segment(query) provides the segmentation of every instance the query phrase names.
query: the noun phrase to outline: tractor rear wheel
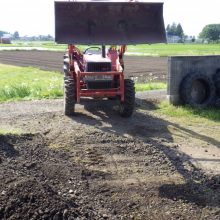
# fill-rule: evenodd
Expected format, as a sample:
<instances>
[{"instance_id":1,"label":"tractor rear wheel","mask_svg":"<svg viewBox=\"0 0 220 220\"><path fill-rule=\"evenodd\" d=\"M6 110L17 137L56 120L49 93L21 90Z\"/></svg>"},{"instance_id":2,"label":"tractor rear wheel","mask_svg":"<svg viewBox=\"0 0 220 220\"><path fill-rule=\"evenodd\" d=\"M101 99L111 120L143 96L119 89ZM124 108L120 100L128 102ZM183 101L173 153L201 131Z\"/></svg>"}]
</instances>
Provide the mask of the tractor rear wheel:
<instances>
[{"instance_id":1,"label":"tractor rear wheel","mask_svg":"<svg viewBox=\"0 0 220 220\"><path fill-rule=\"evenodd\" d=\"M135 91L134 84L133 80L129 79L125 79L124 82L124 102L121 102L119 106L119 112L122 117L126 117L126 118L131 116L134 110L135 104Z\"/></svg>"},{"instance_id":2,"label":"tractor rear wheel","mask_svg":"<svg viewBox=\"0 0 220 220\"><path fill-rule=\"evenodd\" d=\"M75 109L76 97L75 80L71 77L64 77L64 113L65 115L70 116L74 114Z\"/></svg>"}]
</instances>

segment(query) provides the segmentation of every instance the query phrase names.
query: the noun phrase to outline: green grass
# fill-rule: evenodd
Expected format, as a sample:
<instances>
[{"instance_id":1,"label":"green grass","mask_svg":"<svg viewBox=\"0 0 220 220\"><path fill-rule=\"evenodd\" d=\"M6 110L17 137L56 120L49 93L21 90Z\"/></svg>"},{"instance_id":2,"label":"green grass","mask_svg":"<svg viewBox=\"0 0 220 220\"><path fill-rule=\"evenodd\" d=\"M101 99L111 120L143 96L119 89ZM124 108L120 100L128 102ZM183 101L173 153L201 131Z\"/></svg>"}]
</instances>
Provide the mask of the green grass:
<instances>
[{"instance_id":1,"label":"green grass","mask_svg":"<svg viewBox=\"0 0 220 220\"><path fill-rule=\"evenodd\" d=\"M220 109L212 108L208 108L204 109L196 108L188 106L178 106L170 105L168 102L164 101L165 102L161 102L157 107L157 111L160 113L173 117L178 118L182 118L187 120L196 119L206 119L217 122L220 122Z\"/></svg>"},{"instance_id":2,"label":"green grass","mask_svg":"<svg viewBox=\"0 0 220 220\"><path fill-rule=\"evenodd\" d=\"M167 88L167 84L165 83L156 82L154 83L137 83L135 84L135 88L136 92L143 91L155 90L160 89L165 89Z\"/></svg>"},{"instance_id":3,"label":"green grass","mask_svg":"<svg viewBox=\"0 0 220 220\"><path fill-rule=\"evenodd\" d=\"M128 52L136 54L135 53L137 52L141 54L139 55L152 56L171 56L190 55L220 55L220 44L155 44L151 45L146 45L128 46Z\"/></svg>"},{"instance_id":4,"label":"green grass","mask_svg":"<svg viewBox=\"0 0 220 220\"><path fill-rule=\"evenodd\" d=\"M16 134L21 134L21 130L17 129L0 129L0 135Z\"/></svg>"},{"instance_id":5,"label":"green grass","mask_svg":"<svg viewBox=\"0 0 220 220\"><path fill-rule=\"evenodd\" d=\"M44 71L31 67L19 67L4 65L0 64L0 102L16 100L42 99L43 98L57 98L63 96L63 78L62 74L54 72Z\"/></svg>"},{"instance_id":6,"label":"green grass","mask_svg":"<svg viewBox=\"0 0 220 220\"><path fill-rule=\"evenodd\" d=\"M133 55L156 56L167 56L190 55L220 55L220 44L154 44L150 45L144 45L128 46L127 49L127 54L129 55ZM67 45L59 44L54 43L56 42L50 41L26 41L28 42L20 41L14 41L11 45L5 44L0 44L0 48L2 47L6 47L12 49L26 49L24 48L42 49L60 51L65 51L67 47ZM82 51L89 46L79 46L79 47Z\"/></svg>"},{"instance_id":7,"label":"green grass","mask_svg":"<svg viewBox=\"0 0 220 220\"><path fill-rule=\"evenodd\" d=\"M30 67L19 67L0 64L0 102L21 100L25 100L53 98L58 98L63 96L63 75L59 73L55 72L43 71L36 68ZM158 89L162 89L166 88L166 83L157 83L141 84L137 83L135 86L137 91L142 91Z\"/></svg>"}]
</instances>

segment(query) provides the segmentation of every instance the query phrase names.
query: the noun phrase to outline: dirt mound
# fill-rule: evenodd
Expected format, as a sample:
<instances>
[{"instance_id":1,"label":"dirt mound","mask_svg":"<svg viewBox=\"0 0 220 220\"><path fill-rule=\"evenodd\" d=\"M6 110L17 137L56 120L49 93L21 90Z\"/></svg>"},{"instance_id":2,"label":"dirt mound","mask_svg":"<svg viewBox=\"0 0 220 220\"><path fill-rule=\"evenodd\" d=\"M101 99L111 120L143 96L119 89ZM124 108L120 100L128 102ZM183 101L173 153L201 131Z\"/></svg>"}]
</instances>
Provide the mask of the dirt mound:
<instances>
[{"instance_id":1,"label":"dirt mound","mask_svg":"<svg viewBox=\"0 0 220 220\"><path fill-rule=\"evenodd\" d=\"M68 211L70 207L73 211L73 209L78 207L73 200L69 199L64 199L60 196L46 183L41 183L34 179L26 179L28 180L23 180L14 184L9 185L7 192L3 197L4 201L7 201L1 209L1 215L0 213L1 218L18 219L68 219L68 215L69 216L77 217L82 215L76 210L76 212Z\"/></svg>"},{"instance_id":2,"label":"dirt mound","mask_svg":"<svg viewBox=\"0 0 220 220\"><path fill-rule=\"evenodd\" d=\"M20 136L0 136L0 154L2 159L0 175L0 186L1 190L0 201L0 219L67 219L71 216L73 218L87 216L90 214L85 211L81 211L80 205L77 205L74 193L81 188L81 183L75 179L80 177L81 169L77 167L72 163L65 162L69 157L64 153L55 152L47 148L46 144L40 135L35 136L31 135ZM73 185L72 183L77 183L77 185ZM71 184L71 189L69 188Z\"/></svg>"}]
</instances>

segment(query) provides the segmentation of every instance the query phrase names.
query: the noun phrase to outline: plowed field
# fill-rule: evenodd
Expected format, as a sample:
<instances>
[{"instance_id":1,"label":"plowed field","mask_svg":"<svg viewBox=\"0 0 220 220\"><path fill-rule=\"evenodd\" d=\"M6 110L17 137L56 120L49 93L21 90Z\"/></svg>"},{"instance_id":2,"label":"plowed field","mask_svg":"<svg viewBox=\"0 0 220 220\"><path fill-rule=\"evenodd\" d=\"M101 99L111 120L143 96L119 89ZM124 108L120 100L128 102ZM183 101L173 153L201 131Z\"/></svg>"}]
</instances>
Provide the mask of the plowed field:
<instances>
[{"instance_id":1,"label":"plowed field","mask_svg":"<svg viewBox=\"0 0 220 220\"><path fill-rule=\"evenodd\" d=\"M0 63L6 64L10 64L20 66L32 66L37 67L43 70L59 71L62 72L63 58L64 53L60 52L38 51L0 51ZM152 57L130 56L125 56L125 74L128 76L133 76L138 78L136 79L142 82L151 80L156 81L165 81L167 76L167 57Z\"/></svg>"}]
</instances>

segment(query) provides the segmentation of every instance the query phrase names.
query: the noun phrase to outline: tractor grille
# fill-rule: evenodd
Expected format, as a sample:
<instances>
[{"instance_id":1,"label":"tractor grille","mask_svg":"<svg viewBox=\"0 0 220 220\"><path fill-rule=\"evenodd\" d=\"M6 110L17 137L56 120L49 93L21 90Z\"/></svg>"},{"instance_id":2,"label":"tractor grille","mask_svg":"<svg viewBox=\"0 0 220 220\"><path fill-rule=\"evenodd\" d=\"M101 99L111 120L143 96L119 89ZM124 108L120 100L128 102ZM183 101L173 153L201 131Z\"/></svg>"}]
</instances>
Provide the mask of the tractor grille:
<instances>
[{"instance_id":1,"label":"tractor grille","mask_svg":"<svg viewBox=\"0 0 220 220\"><path fill-rule=\"evenodd\" d=\"M88 62L87 65L86 71L89 72L107 72L111 71L111 63L107 62Z\"/></svg>"},{"instance_id":2,"label":"tractor grille","mask_svg":"<svg viewBox=\"0 0 220 220\"><path fill-rule=\"evenodd\" d=\"M93 81L91 82L87 82L87 88L90 89L108 89L112 88L112 81Z\"/></svg>"}]
</instances>

